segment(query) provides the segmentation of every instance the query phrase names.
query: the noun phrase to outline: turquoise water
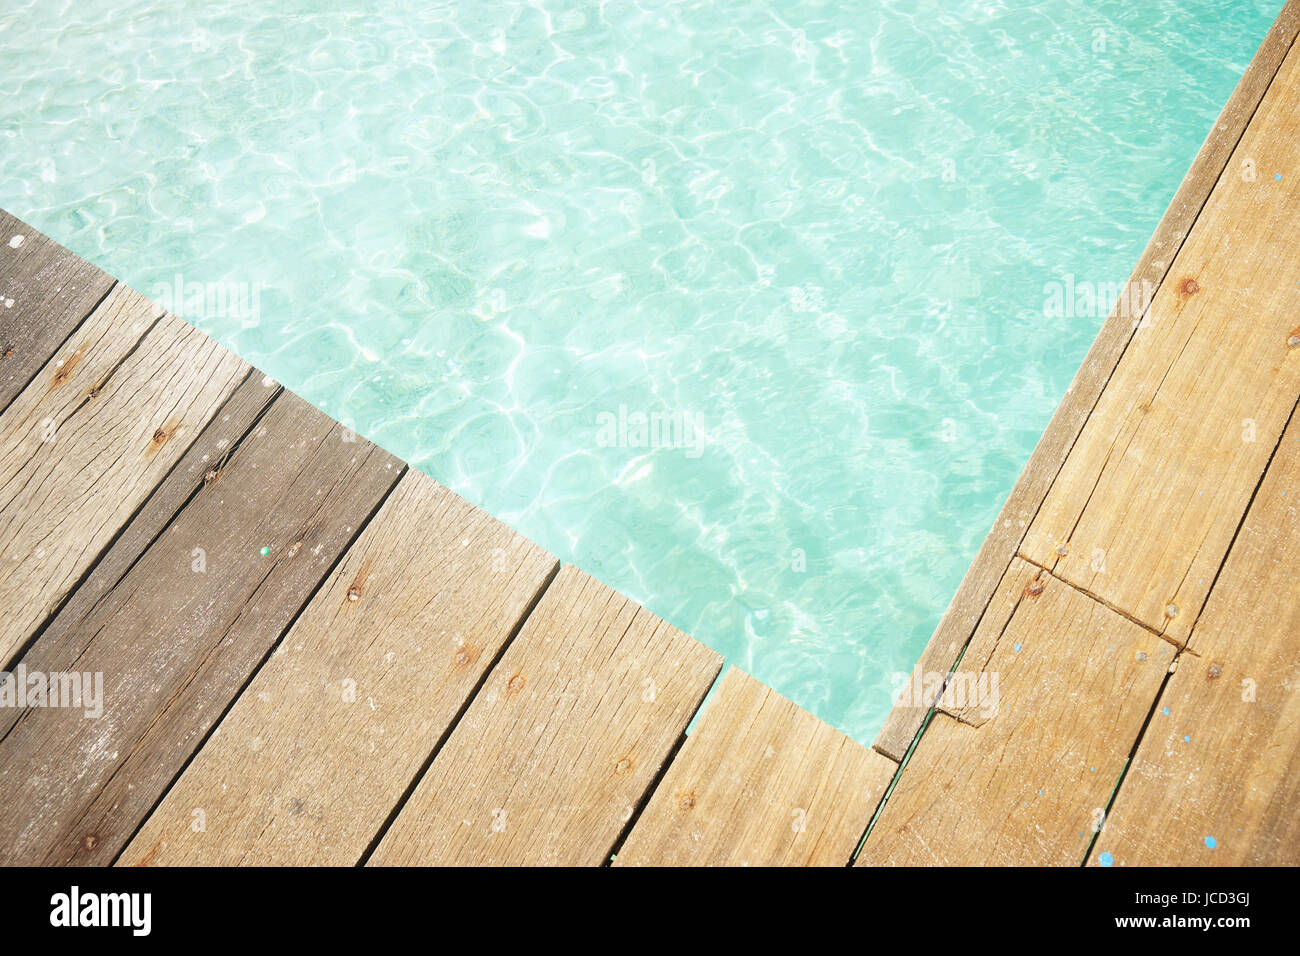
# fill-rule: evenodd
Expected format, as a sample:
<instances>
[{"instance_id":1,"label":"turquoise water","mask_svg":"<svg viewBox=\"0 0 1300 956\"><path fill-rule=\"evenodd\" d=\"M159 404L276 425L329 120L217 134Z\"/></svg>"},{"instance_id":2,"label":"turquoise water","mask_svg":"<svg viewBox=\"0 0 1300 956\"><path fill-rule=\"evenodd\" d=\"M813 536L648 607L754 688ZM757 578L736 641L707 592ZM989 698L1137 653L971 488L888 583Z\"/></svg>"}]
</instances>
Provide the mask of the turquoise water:
<instances>
[{"instance_id":1,"label":"turquoise water","mask_svg":"<svg viewBox=\"0 0 1300 956\"><path fill-rule=\"evenodd\" d=\"M192 304L185 317L306 398L557 553L634 598L853 737L869 743L888 709L893 675L911 668L1101 323L1106 307L1047 308L1050 289L1122 283L1282 1L1174 0L1063 2L650 2L306 3L4 2L0 9L0 204L143 292L163 299L177 283L242 283L235 305ZM674 416L675 431L639 440L637 414Z\"/></svg>"}]
</instances>

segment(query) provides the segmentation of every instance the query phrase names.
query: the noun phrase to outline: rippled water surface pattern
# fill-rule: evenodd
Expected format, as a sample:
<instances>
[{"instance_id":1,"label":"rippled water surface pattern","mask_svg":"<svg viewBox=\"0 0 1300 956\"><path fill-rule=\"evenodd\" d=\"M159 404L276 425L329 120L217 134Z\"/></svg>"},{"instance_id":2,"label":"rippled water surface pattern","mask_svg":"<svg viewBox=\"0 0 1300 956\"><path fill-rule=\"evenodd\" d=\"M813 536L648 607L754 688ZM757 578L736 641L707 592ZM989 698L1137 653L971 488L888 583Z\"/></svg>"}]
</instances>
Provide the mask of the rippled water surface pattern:
<instances>
[{"instance_id":1,"label":"rippled water surface pattern","mask_svg":"<svg viewBox=\"0 0 1300 956\"><path fill-rule=\"evenodd\" d=\"M853 737L869 743L889 708L892 676L911 668L1100 325L1107 307L1066 294L1066 309L1045 308L1049 288L1123 282L1223 104L1282 5L1281 0L1100 0L1032 3L913 0L801 0L304 3L0 0L0 204L155 299L177 282L261 284L254 308L191 308L186 317L284 384L556 553L624 592ZM637 414L674 415L699 427L695 443L660 434L638 445Z\"/></svg>"}]
</instances>

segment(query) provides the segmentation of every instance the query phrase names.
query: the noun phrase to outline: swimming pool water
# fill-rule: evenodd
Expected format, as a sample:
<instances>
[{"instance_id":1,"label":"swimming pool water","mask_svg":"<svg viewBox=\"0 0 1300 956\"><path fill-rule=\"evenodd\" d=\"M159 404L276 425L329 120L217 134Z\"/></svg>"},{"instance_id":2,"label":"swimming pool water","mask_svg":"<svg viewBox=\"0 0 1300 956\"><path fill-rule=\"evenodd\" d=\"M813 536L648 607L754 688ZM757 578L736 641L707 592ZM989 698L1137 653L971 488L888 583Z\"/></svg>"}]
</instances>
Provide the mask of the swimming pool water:
<instances>
[{"instance_id":1,"label":"swimming pool water","mask_svg":"<svg viewBox=\"0 0 1300 956\"><path fill-rule=\"evenodd\" d=\"M144 293L160 298L178 283L243 283L242 307L173 308L287 386L540 543L635 599L853 737L869 743L889 707L893 675L910 670L1109 308L1058 292L1122 282L1283 0L936 2L932 0L649 2L139 2L5 0L0 7L0 204ZM638 429L648 416L666 416L671 433Z\"/></svg>"}]
</instances>

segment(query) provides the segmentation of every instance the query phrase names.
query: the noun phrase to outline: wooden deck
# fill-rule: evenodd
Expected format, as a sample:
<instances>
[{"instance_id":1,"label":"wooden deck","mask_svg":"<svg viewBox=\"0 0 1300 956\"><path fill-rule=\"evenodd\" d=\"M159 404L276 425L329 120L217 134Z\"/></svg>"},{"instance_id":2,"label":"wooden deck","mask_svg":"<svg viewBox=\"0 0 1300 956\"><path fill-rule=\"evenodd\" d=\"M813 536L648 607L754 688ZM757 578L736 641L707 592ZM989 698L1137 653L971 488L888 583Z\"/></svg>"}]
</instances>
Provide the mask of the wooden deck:
<instances>
[{"instance_id":1,"label":"wooden deck","mask_svg":"<svg viewBox=\"0 0 1300 956\"><path fill-rule=\"evenodd\" d=\"M1110 317L916 669L921 696L899 703L872 749L854 743L741 672L728 670L689 738L684 733L723 668L716 654L339 425L204 336L6 213L0 218L0 669L16 672L0 712L0 864L421 864L734 865L1300 863L1300 434L1300 118L1300 0L1291 0L1242 80L1133 274L1157 290L1140 311ZM44 676L102 674L102 691L68 707L68 683L50 679L64 707L31 695Z\"/></svg>"},{"instance_id":2,"label":"wooden deck","mask_svg":"<svg viewBox=\"0 0 1300 956\"><path fill-rule=\"evenodd\" d=\"M683 747L684 733L722 669L719 656L336 423L207 338L12 217L0 212L0 295L4 391L0 393L0 661L13 702L0 707L0 862L7 864L606 864L629 837L633 862L848 863L897 765L843 736L734 670L698 730ZM102 674L102 698L62 707L25 694L32 678Z\"/></svg>"},{"instance_id":3,"label":"wooden deck","mask_svg":"<svg viewBox=\"0 0 1300 956\"><path fill-rule=\"evenodd\" d=\"M993 718L932 694L895 709L873 746L904 765L856 863L1263 864L1300 862L1300 702L1300 527L1297 516L1300 427L1294 415L1300 390L1300 76L1300 3L1290 0L1244 75L1129 280L1155 294L1123 298L1101 332L921 659L912 680L941 673L955 689L996 673L1000 698Z\"/></svg>"}]
</instances>

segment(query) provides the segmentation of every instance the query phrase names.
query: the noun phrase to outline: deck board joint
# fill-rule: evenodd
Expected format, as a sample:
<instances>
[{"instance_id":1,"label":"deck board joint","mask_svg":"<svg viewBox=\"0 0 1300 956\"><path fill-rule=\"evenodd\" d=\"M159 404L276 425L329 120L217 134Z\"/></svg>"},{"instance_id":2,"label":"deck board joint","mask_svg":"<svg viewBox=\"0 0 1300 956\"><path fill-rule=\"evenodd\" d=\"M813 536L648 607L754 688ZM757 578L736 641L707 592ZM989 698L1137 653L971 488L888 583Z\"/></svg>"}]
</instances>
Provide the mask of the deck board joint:
<instances>
[{"instance_id":1,"label":"deck board joint","mask_svg":"<svg viewBox=\"0 0 1300 956\"><path fill-rule=\"evenodd\" d=\"M1000 580L1023 546L1027 536L1124 357L1206 207L1300 35L1300 2L1288 1L1212 129L1133 272L1126 289L1142 282L1148 270L1159 269L1152 296L1144 302L1141 319L1129 320L1121 343L1110 343L1126 317L1122 313L1125 296L1109 316L1007 502L918 662L917 668L943 669L954 659L958 648L949 633L959 628L965 631L959 646L967 644ZM893 712L872 746L896 760L908 749L917 731L916 720ZM1079 394L1080 381L1103 358L1109 367L1099 381L1083 382L1094 395L1084 415L1072 424L1077 412L1073 396ZM1044 488L1031 490L1035 467L1052 469L1052 477ZM1028 520L1010 509L1026 494L1031 494L1032 513ZM1064 447L1052 450L1051 443L1059 430L1068 429ZM1021 529L1018 536L1001 534L1015 522ZM1194 202L1190 219L1184 211Z\"/></svg>"}]
</instances>

